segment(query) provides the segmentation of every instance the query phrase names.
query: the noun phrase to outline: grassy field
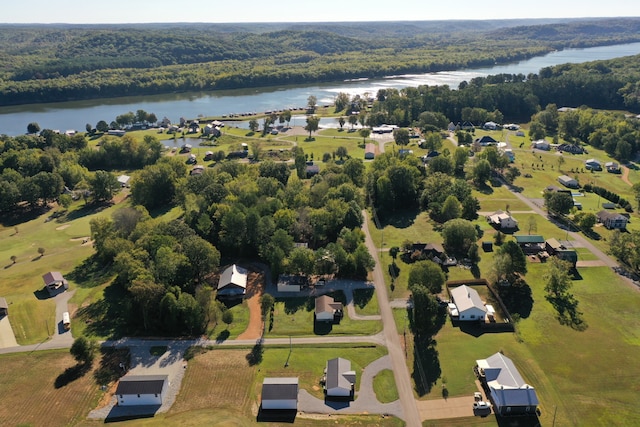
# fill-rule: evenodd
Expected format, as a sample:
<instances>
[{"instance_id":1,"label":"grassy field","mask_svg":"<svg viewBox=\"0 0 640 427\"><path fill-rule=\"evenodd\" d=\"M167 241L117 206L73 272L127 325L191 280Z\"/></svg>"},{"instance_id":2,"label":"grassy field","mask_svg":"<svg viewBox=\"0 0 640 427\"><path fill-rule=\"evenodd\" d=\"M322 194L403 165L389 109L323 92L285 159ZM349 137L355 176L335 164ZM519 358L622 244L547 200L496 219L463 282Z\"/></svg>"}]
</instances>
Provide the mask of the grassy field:
<instances>
[{"instance_id":1,"label":"grassy field","mask_svg":"<svg viewBox=\"0 0 640 427\"><path fill-rule=\"evenodd\" d=\"M382 330L382 322L369 320L350 320L347 311L339 324L331 325L314 322L314 298L301 297L289 298L277 299L275 305L273 323L267 321L265 337L309 336L316 335L372 335ZM346 302L343 292L331 293L337 301ZM377 298L372 298L368 301L373 301ZM366 306L362 311L366 312Z\"/></svg>"},{"instance_id":2,"label":"grassy field","mask_svg":"<svg viewBox=\"0 0 640 427\"><path fill-rule=\"evenodd\" d=\"M94 252L91 244L83 244L83 240L90 235L89 221L94 214L109 215L116 207L94 209L85 207L83 201L73 203L68 212L64 213L59 209L54 209L17 225L6 223L0 229L0 239L3 243L0 249L0 259L6 260L5 268L0 270L0 295L4 296L10 305L10 320L19 344L24 345L43 341L53 333L55 318L55 304L45 292L40 292L44 286L41 276L50 271L59 271L64 275L69 273L86 258ZM70 290L76 289L78 285L70 279ZM62 213L58 218L50 219L55 212ZM37 249L42 247L45 251L41 258ZM13 256L17 257L14 265L10 259ZM75 297L82 299L82 294Z\"/></svg>"},{"instance_id":3,"label":"grassy field","mask_svg":"<svg viewBox=\"0 0 640 427\"><path fill-rule=\"evenodd\" d=\"M289 356L289 346L283 348L271 347L265 348L256 364L251 364L247 358L252 349L223 349L219 348L199 354L190 360L176 401L168 413L158 415L151 419L133 420L119 423L126 426L152 426L175 425L198 426L202 425L235 426L245 426L264 425L256 422L258 411L262 381L266 377L291 376L298 377L300 387L321 399L323 394L319 381L327 360L334 357L343 357L351 360L353 369L358 372L373 361L386 354L383 348L371 346L357 348L345 347L295 347ZM325 416L313 418L296 417L295 425L306 426L317 426L326 425L329 419L335 424L348 426L374 425L396 427L404 424L398 419L373 415L341 416L333 415L329 418ZM99 423L86 421L78 425L94 426ZM284 425L287 423L267 423L271 426ZM286 360L290 361L288 367L283 367ZM389 383L380 383L387 388Z\"/></svg>"},{"instance_id":4,"label":"grassy field","mask_svg":"<svg viewBox=\"0 0 640 427\"><path fill-rule=\"evenodd\" d=\"M4 402L0 406L0 426L72 426L84 419L90 410L96 406L99 398L102 394L96 384L91 371L72 381L70 375L63 375L68 368L72 368L76 363L67 350L45 351L0 356L0 394Z\"/></svg>"}]
</instances>

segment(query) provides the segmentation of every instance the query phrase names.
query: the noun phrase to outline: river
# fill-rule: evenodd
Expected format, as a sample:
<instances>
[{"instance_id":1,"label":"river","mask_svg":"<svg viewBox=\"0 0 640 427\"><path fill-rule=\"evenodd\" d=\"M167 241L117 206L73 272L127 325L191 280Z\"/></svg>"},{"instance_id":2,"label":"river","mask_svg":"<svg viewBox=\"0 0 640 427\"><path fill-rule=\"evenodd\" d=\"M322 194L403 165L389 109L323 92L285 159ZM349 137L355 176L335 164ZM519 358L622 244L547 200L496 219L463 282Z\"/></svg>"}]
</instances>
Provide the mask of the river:
<instances>
[{"instance_id":1,"label":"river","mask_svg":"<svg viewBox=\"0 0 640 427\"><path fill-rule=\"evenodd\" d=\"M541 68L566 63L579 63L640 54L640 42L609 46L558 51L515 63L483 68L422 74L392 76L380 79L369 79L302 86L292 86L144 96L4 107L0 107L0 133L13 136L25 133L28 122L37 122L42 129L75 130L84 131L87 122L94 126L100 120L111 122L120 114L141 109L154 114L160 119L166 116L174 123L182 116L189 119L205 116L220 116L233 113L258 112L295 107L305 107L310 95L316 96L319 105L330 104L340 91L351 95L368 93L374 96L379 89L413 87L421 85L447 85L456 89L460 82L477 77L503 73L518 74L537 73Z\"/></svg>"}]
</instances>

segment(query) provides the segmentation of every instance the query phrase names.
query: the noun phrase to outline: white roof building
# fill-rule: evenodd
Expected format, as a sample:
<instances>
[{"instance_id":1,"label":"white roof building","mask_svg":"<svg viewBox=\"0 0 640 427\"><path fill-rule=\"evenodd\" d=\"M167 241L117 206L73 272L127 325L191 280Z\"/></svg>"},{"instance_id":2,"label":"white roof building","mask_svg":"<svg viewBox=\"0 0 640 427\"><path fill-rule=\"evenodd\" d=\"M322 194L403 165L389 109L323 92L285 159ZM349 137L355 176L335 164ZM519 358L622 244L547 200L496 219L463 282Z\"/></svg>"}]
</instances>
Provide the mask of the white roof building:
<instances>
[{"instance_id":1,"label":"white roof building","mask_svg":"<svg viewBox=\"0 0 640 427\"><path fill-rule=\"evenodd\" d=\"M218 283L217 292L219 296L243 296L246 292L248 271L245 269L234 264L225 269L221 275Z\"/></svg>"},{"instance_id":2,"label":"white roof building","mask_svg":"<svg viewBox=\"0 0 640 427\"><path fill-rule=\"evenodd\" d=\"M494 411L501 415L512 415L534 413L539 403L534 387L526 383L511 360L499 352L485 359L476 361L479 373L486 383L489 388L492 399L495 404Z\"/></svg>"},{"instance_id":3,"label":"white roof building","mask_svg":"<svg viewBox=\"0 0 640 427\"><path fill-rule=\"evenodd\" d=\"M450 290L451 297L456 307L458 315L458 320L463 321L473 321L484 320L487 311L485 306L476 290L465 285L462 285Z\"/></svg>"}]
</instances>

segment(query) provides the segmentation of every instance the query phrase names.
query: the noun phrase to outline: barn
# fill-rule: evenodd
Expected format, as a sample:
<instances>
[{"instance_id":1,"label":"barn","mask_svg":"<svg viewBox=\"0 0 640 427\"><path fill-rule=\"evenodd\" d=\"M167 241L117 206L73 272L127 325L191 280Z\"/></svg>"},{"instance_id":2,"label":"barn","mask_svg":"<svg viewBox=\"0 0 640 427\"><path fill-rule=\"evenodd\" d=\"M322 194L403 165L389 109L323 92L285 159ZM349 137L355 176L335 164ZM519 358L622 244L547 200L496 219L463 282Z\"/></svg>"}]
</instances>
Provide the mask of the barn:
<instances>
[{"instance_id":1,"label":"barn","mask_svg":"<svg viewBox=\"0 0 640 427\"><path fill-rule=\"evenodd\" d=\"M299 381L297 377L283 377L279 378L264 378L262 388L261 401L263 410L297 410Z\"/></svg>"},{"instance_id":2,"label":"barn","mask_svg":"<svg viewBox=\"0 0 640 427\"><path fill-rule=\"evenodd\" d=\"M164 397L166 394L169 384L168 375L128 375L121 378L115 392L119 406L162 405Z\"/></svg>"}]
</instances>

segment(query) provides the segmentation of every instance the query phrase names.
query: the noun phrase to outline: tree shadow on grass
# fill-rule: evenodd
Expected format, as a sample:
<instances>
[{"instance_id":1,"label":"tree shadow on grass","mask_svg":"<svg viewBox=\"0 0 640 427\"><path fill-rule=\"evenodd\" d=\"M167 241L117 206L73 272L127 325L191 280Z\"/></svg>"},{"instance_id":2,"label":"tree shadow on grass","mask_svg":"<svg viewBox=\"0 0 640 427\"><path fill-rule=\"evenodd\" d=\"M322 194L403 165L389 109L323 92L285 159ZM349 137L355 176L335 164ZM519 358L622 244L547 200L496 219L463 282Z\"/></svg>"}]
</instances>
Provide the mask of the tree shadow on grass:
<instances>
[{"instance_id":1,"label":"tree shadow on grass","mask_svg":"<svg viewBox=\"0 0 640 427\"><path fill-rule=\"evenodd\" d=\"M76 283L83 288L92 288L108 282L113 276L113 271L102 264L98 259L96 255L92 255L84 260L82 263L75 267L71 273L67 274L68 278Z\"/></svg>"},{"instance_id":2,"label":"tree shadow on grass","mask_svg":"<svg viewBox=\"0 0 640 427\"><path fill-rule=\"evenodd\" d=\"M531 289L528 284L522 283L518 285L506 286L497 286L497 291L499 296L502 300L509 313L513 314L517 314L523 319L527 318L530 316L534 302Z\"/></svg>"},{"instance_id":3,"label":"tree shadow on grass","mask_svg":"<svg viewBox=\"0 0 640 427\"><path fill-rule=\"evenodd\" d=\"M229 329L226 329L222 331L217 335L215 340L218 344L223 342L225 341L229 338L230 334L231 333L227 330Z\"/></svg>"},{"instance_id":4,"label":"tree shadow on grass","mask_svg":"<svg viewBox=\"0 0 640 427\"><path fill-rule=\"evenodd\" d=\"M80 308L76 315L87 323L85 334L100 337L107 337L111 339L116 339L125 335L128 331L127 324L133 313L131 309L131 302L128 293L120 285L112 284L104 289L103 298L99 299L88 305Z\"/></svg>"},{"instance_id":5,"label":"tree shadow on grass","mask_svg":"<svg viewBox=\"0 0 640 427\"><path fill-rule=\"evenodd\" d=\"M547 296L546 298L551 304L557 312L556 317L561 325L569 326L571 328L577 331L584 331L589 327L583 317L583 313L578 310L578 302L572 294L566 294L557 297Z\"/></svg>"},{"instance_id":6,"label":"tree shadow on grass","mask_svg":"<svg viewBox=\"0 0 640 427\"><path fill-rule=\"evenodd\" d=\"M429 393L436 382L441 375L441 369L439 361L439 355L436 348L437 342L430 338L416 338L414 342L414 365L412 375L418 396L423 396Z\"/></svg>"},{"instance_id":7,"label":"tree shadow on grass","mask_svg":"<svg viewBox=\"0 0 640 427\"><path fill-rule=\"evenodd\" d=\"M101 385L105 385L117 380L125 374L130 364L130 352L128 348L121 349L109 348L101 348L100 353L101 353L100 364L93 375L97 383Z\"/></svg>"},{"instance_id":8,"label":"tree shadow on grass","mask_svg":"<svg viewBox=\"0 0 640 427\"><path fill-rule=\"evenodd\" d=\"M314 304L315 300L313 298L301 297L294 298L278 298L277 302L284 302L284 309L285 313L289 315L294 314L298 311L304 309L307 311L310 311L314 309Z\"/></svg>"},{"instance_id":9,"label":"tree shadow on grass","mask_svg":"<svg viewBox=\"0 0 640 427\"><path fill-rule=\"evenodd\" d=\"M374 295L375 289L371 288L369 289L357 289L353 291L353 301L355 306L361 309L363 308L370 302Z\"/></svg>"},{"instance_id":10,"label":"tree shadow on grass","mask_svg":"<svg viewBox=\"0 0 640 427\"><path fill-rule=\"evenodd\" d=\"M383 228L387 226L391 226L402 229L407 228L413 225L417 216L420 212L419 209L405 209L407 210L398 211L391 214L388 214L381 218L381 224L380 224Z\"/></svg>"},{"instance_id":11,"label":"tree shadow on grass","mask_svg":"<svg viewBox=\"0 0 640 427\"><path fill-rule=\"evenodd\" d=\"M91 363L80 363L68 368L54 380L54 387L57 389L61 388L82 377L91 369Z\"/></svg>"}]
</instances>

